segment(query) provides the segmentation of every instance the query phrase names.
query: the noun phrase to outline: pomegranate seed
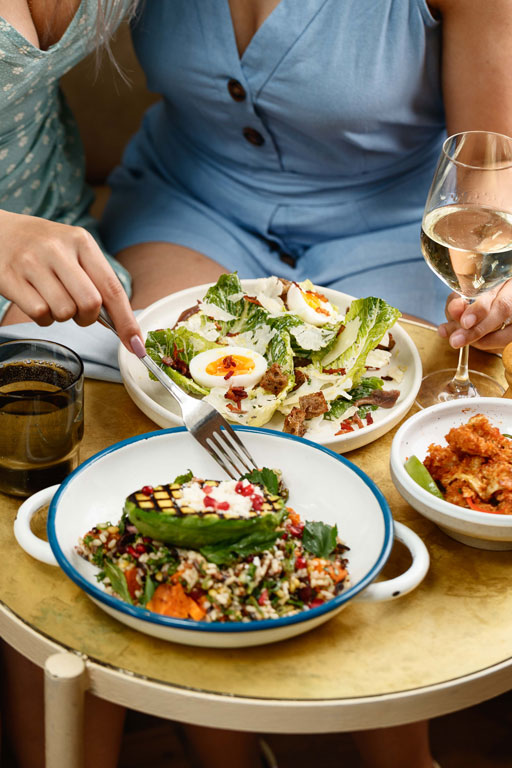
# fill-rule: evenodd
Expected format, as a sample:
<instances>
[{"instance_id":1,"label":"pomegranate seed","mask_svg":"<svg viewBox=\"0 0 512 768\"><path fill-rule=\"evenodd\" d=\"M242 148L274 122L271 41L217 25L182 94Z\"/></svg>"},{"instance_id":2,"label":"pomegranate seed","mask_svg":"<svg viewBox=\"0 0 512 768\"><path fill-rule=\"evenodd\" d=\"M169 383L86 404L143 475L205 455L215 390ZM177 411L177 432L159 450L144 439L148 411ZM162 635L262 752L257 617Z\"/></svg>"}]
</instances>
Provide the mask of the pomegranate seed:
<instances>
[{"instance_id":1,"label":"pomegranate seed","mask_svg":"<svg viewBox=\"0 0 512 768\"><path fill-rule=\"evenodd\" d=\"M320 598L315 598L309 605L310 608L314 608L324 604L324 600L323 600Z\"/></svg>"},{"instance_id":2,"label":"pomegranate seed","mask_svg":"<svg viewBox=\"0 0 512 768\"><path fill-rule=\"evenodd\" d=\"M142 544L140 544L136 546L135 549L137 553L142 554L146 552L146 547Z\"/></svg>"},{"instance_id":3,"label":"pomegranate seed","mask_svg":"<svg viewBox=\"0 0 512 768\"><path fill-rule=\"evenodd\" d=\"M307 563L304 557L298 555L295 561L295 566L296 570L298 570L303 569L307 567Z\"/></svg>"},{"instance_id":4,"label":"pomegranate seed","mask_svg":"<svg viewBox=\"0 0 512 768\"><path fill-rule=\"evenodd\" d=\"M152 494L154 489L152 486L146 485L141 490L143 494L148 495L148 496Z\"/></svg>"},{"instance_id":5,"label":"pomegranate seed","mask_svg":"<svg viewBox=\"0 0 512 768\"><path fill-rule=\"evenodd\" d=\"M139 554L133 546L130 545L126 547L126 552L127 552L135 558L136 558L137 560L140 555Z\"/></svg>"},{"instance_id":6,"label":"pomegranate seed","mask_svg":"<svg viewBox=\"0 0 512 768\"><path fill-rule=\"evenodd\" d=\"M212 486L206 485L205 484L202 488L202 489L205 494L208 494L212 492Z\"/></svg>"},{"instance_id":7,"label":"pomegranate seed","mask_svg":"<svg viewBox=\"0 0 512 768\"><path fill-rule=\"evenodd\" d=\"M257 495L253 496L251 500L252 502L252 508L257 511L261 510L263 503L263 498L260 496L255 496Z\"/></svg>"},{"instance_id":8,"label":"pomegranate seed","mask_svg":"<svg viewBox=\"0 0 512 768\"><path fill-rule=\"evenodd\" d=\"M205 507L211 507L216 508L217 504L216 500L213 497L209 496L205 496L203 502Z\"/></svg>"},{"instance_id":9,"label":"pomegranate seed","mask_svg":"<svg viewBox=\"0 0 512 768\"><path fill-rule=\"evenodd\" d=\"M292 525L288 527L289 532L292 536L297 538L301 538L303 533L304 528L304 524L299 524L295 525Z\"/></svg>"},{"instance_id":10,"label":"pomegranate seed","mask_svg":"<svg viewBox=\"0 0 512 768\"><path fill-rule=\"evenodd\" d=\"M241 494L244 488L244 486L242 482L240 481L238 481L235 487L235 492Z\"/></svg>"},{"instance_id":11,"label":"pomegranate seed","mask_svg":"<svg viewBox=\"0 0 512 768\"><path fill-rule=\"evenodd\" d=\"M229 510L230 506L229 502L225 501L223 501L217 503L217 507L215 507L219 510L224 511Z\"/></svg>"},{"instance_id":12,"label":"pomegranate seed","mask_svg":"<svg viewBox=\"0 0 512 768\"><path fill-rule=\"evenodd\" d=\"M261 606L268 602L268 590L265 588L261 593L258 599L258 604Z\"/></svg>"},{"instance_id":13,"label":"pomegranate seed","mask_svg":"<svg viewBox=\"0 0 512 768\"><path fill-rule=\"evenodd\" d=\"M254 487L250 484L249 484L245 486L242 486L242 490L240 492L242 496L247 497L251 496L252 495L254 491Z\"/></svg>"}]
</instances>

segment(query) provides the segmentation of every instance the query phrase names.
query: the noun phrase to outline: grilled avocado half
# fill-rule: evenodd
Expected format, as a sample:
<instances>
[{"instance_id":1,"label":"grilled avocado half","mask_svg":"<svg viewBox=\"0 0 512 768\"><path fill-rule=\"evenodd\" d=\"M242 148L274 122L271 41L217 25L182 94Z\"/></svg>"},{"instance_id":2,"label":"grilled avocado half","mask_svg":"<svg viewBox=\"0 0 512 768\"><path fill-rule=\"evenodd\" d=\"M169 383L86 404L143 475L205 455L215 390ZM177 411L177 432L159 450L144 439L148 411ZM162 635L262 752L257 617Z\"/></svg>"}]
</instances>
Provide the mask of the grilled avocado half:
<instances>
[{"instance_id":1,"label":"grilled avocado half","mask_svg":"<svg viewBox=\"0 0 512 768\"><path fill-rule=\"evenodd\" d=\"M206 509L198 511L183 503L184 489L192 485L215 487L220 485L220 481L193 478L184 482L176 482L151 488L145 487L129 495L126 500L124 510L131 522L144 535L178 547L196 549L222 542L227 544L234 543L253 533L270 535L282 521L286 514L285 502L287 494L283 491L283 495L271 493L262 485L253 484L264 498L260 509L251 509L248 515L237 516L233 510Z\"/></svg>"}]
</instances>

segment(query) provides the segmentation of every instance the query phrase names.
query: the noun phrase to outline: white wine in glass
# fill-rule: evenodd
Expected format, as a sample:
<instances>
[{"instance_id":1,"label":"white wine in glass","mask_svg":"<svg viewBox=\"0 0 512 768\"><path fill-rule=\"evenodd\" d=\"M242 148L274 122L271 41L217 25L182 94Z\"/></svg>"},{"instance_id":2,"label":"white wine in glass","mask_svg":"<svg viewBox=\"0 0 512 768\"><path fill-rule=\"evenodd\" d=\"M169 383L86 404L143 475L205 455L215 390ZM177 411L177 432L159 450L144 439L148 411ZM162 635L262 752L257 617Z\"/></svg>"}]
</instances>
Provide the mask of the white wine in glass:
<instances>
[{"instance_id":1,"label":"white wine in glass","mask_svg":"<svg viewBox=\"0 0 512 768\"><path fill-rule=\"evenodd\" d=\"M445 141L427 200L422 224L421 245L424 258L429 266L446 284L469 302L512 277L512 139L503 135L481 131L472 131L453 135ZM424 377L417 399L418 404L422 407L461 397L486 396L501 396L504 388L491 377L476 371L468 371L468 346L460 350L458 367L434 372Z\"/></svg>"}]
</instances>

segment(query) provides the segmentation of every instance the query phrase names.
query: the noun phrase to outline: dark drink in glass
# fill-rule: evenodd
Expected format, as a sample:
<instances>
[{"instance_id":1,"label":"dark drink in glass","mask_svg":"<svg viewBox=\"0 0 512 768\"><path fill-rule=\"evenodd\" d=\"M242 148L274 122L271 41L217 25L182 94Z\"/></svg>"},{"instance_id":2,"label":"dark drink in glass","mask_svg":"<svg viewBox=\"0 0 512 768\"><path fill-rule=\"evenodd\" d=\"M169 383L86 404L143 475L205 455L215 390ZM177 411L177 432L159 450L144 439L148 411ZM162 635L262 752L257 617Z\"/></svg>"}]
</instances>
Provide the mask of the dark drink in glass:
<instances>
[{"instance_id":1,"label":"dark drink in glass","mask_svg":"<svg viewBox=\"0 0 512 768\"><path fill-rule=\"evenodd\" d=\"M83 434L83 363L72 350L56 343L34 340L21 340L0 344L0 491L14 495L27 496L45 487L60 483L77 465L80 444Z\"/></svg>"}]
</instances>

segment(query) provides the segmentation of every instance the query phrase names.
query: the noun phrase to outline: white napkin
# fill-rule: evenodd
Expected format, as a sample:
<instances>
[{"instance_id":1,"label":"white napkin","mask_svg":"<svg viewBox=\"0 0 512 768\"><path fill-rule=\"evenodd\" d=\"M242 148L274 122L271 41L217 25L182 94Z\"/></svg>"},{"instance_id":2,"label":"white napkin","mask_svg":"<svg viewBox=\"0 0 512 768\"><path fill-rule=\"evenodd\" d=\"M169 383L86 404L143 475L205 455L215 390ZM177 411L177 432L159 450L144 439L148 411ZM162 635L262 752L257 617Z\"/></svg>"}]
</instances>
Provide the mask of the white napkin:
<instances>
[{"instance_id":1,"label":"white napkin","mask_svg":"<svg viewBox=\"0 0 512 768\"><path fill-rule=\"evenodd\" d=\"M97 322L87 327L80 327L74 321L70 320L62 323L55 323L47 327L41 327L32 322L4 326L0 326L0 342L17 339L40 339L57 342L70 348L80 356L84 364L86 377L105 381L116 382L122 382L118 364L118 353L119 341L113 333Z\"/></svg>"}]
</instances>

